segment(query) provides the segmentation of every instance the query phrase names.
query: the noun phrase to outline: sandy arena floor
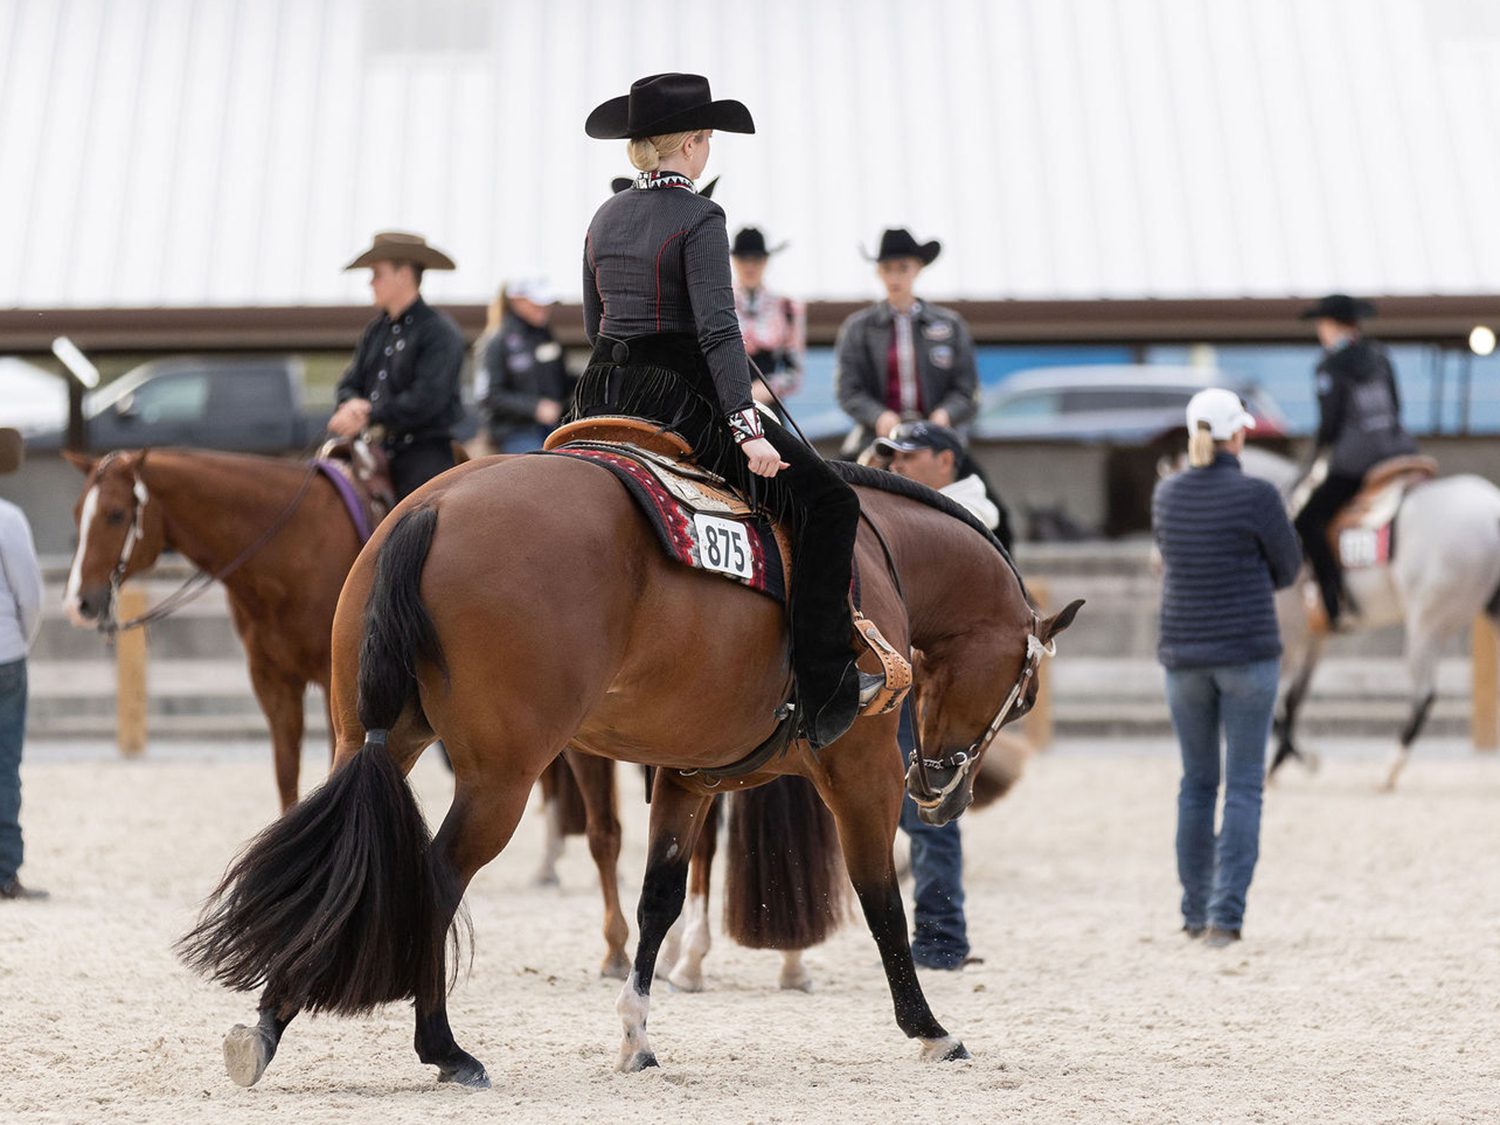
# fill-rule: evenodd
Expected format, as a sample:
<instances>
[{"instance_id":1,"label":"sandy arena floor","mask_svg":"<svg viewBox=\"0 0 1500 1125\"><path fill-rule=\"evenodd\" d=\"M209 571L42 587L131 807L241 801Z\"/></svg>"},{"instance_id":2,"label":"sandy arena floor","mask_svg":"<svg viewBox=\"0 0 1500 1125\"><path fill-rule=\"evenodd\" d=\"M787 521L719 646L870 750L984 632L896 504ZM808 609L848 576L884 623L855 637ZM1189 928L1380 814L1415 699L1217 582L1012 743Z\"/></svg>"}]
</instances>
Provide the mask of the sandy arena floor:
<instances>
[{"instance_id":1,"label":"sandy arena floor","mask_svg":"<svg viewBox=\"0 0 1500 1125\"><path fill-rule=\"evenodd\" d=\"M1215 952L1179 937L1172 849L1175 764L1166 744L1062 745L1036 762L1010 799L966 823L972 943L987 963L959 974L924 974L936 1013L974 1052L972 1063L925 1066L895 1027L872 941L854 925L808 956L819 985L813 996L776 990L777 957L718 944L708 963L710 991L696 996L657 990L650 1027L662 1069L628 1077L611 1072L619 1037L615 983L599 981L599 900L583 843L569 843L561 891L531 887L542 829L529 815L510 850L481 875L468 895L478 942L473 969L450 1002L458 1040L486 1063L496 1088L480 1094L439 1086L412 1053L410 1009L396 1005L369 1019L299 1019L260 1085L242 1091L223 1076L219 1043L227 1027L252 1015L255 1001L205 985L179 966L169 949L234 850L273 814L270 762L261 748L163 748L140 764L37 745L25 770L29 878L54 892L51 903L0 906L0 1121L113 1122L657 1121L971 1120L1155 1122L1459 1122L1500 1118L1500 760L1429 744L1394 798L1375 794L1376 749L1352 744L1329 755L1319 776L1294 775L1268 799L1261 857L1242 946ZM627 783L625 881L632 904L641 866L644 811ZM427 809L442 810L450 784L440 766L424 761L415 775Z\"/></svg>"}]
</instances>

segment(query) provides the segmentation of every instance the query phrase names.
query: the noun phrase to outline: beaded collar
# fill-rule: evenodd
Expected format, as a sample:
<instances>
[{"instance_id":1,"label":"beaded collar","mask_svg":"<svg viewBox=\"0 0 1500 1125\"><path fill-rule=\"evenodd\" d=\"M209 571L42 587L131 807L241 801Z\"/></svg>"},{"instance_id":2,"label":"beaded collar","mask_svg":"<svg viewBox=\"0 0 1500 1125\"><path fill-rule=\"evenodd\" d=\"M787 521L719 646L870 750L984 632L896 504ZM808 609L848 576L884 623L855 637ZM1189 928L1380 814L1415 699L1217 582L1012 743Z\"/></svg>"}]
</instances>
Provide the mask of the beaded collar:
<instances>
[{"instance_id":1,"label":"beaded collar","mask_svg":"<svg viewBox=\"0 0 1500 1125\"><path fill-rule=\"evenodd\" d=\"M637 176L634 187L641 190L650 190L662 188L684 188L692 192L696 191L693 181L680 173L659 171L642 172Z\"/></svg>"}]
</instances>

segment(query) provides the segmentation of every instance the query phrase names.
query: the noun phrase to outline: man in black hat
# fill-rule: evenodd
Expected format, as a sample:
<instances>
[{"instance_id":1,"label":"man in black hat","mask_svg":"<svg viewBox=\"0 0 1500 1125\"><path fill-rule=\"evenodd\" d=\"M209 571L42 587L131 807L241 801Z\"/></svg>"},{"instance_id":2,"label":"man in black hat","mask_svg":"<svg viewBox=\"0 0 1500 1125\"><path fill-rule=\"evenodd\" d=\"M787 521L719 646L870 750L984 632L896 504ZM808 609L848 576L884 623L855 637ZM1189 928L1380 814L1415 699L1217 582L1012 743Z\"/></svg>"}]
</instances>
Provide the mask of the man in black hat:
<instances>
[{"instance_id":1,"label":"man in black hat","mask_svg":"<svg viewBox=\"0 0 1500 1125\"><path fill-rule=\"evenodd\" d=\"M766 387L783 397L795 392L800 383L805 351L805 313L801 303L768 290L764 285L764 276L770 257L785 248L785 244L770 248L763 233L755 227L744 227L736 233L730 247L733 270L735 308L747 353L762 377L752 384L752 391L757 401L770 405L774 403Z\"/></svg>"},{"instance_id":2,"label":"man in black hat","mask_svg":"<svg viewBox=\"0 0 1500 1125\"><path fill-rule=\"evenodd\" d=\"M977 411L978 381L971 336L965 322L953 311L919 301L913 291L918 274L940 254L940 242L917 243L909 231L897 228L884 231L876 260L878 276L886 290L887 298L851 316L841 328L836 345L835 383L840 406L858 424L843 448L847 456L860 449L873 438L886 436L903 421L925 419L961 430Z\"/></svg>"},{"instance_id":3,"label":"man in black hat","mask_svg":"<svg viewBox=\"0 0 1500 1125\"><path fill-rule=\"evenodd\" d=\"M453 260L418 236L401 232L383 232L375 235L372 246L349 263L345 270L370 267L373 302L382 311L364 330L352 363L338 384L336 398L339 406L329 423L329 431L347 438L369 429L386 450L398 500L453 466L452 428L462 417L459 384L465 345L460 331L452 319L428 306L419 293L424 269L454 269Z\"/></svg>"},{"instance_id":4,"label":"man in black hat","mask_svg":"<svg viewBox=\"0 0 1500 1125\"><path fill-rule=\"evenodd\" d=\"M1301 312L1301 319L1313 319L1324 354L1315 371L1320 418L1312 458L1328 454L1327 476L1313 491L1294 523L1314 571L1330 630L1338 626L1342 588L1341 567L1327 540L1327 527L1339 510L1359 492L1365 472L1385 458L1417 452L1416 443L1400 424L1400 401L1394 370L1387 352L1378 342L1362 334L1360 321L1375 314L1373 303L1336 293Z\"/></svg>"}]
</instances>

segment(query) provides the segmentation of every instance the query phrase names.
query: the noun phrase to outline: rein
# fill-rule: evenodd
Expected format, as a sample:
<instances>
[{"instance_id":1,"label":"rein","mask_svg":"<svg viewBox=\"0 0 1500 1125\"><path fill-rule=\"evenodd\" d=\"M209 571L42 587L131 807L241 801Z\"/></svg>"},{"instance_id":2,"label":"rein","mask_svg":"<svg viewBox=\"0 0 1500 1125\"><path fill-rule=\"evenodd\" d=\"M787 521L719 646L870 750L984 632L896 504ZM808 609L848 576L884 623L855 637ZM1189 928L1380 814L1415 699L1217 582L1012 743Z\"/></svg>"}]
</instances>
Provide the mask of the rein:
<instances>
[{"instance_id":1,"label":"rein","mask_svg":"<svg viewBox=\"0 0 1500 1125\"><path fill-rule=\"evenodd\" d=\"M163 619L198 598L216 581L222 581L245 565L284 528L304 499L318 471L316 460L311 460L294 497L263 533L225 566L211 573L199 568L175 590L150 610L125 622L116 622L114 612L129 560L138 541L144 537L144 513L150 494L139 473L147 455L143 453L134 471L133 493L138 503L119 558L110 575L110 598L107 611L101 615L98 631L110 637L145 626Z\"/></svg>"},{"instance_id":2,"label":"rein","mask_svg":"<svg viewBox=\"0 0 1500 1125\"><path fill-rule=\"evenodd\" d=\"M1035 633L1041 618L1032 610L1032 625L1027 637L1027 656L1017 680L987 728L969 747L939 759L926 759L921 744L921 716L914 714L912 725L914 745L906 778L907 788L915 802L922 807L935 808L959 785L969 770L999 731L1019 700L1027 683L1038 671L1043 658L1056 655L1056 639L1044 644ZM929 770L955 770L953 777L939 788L934 789L928 775Z\"/></svg>"}]
</instances>

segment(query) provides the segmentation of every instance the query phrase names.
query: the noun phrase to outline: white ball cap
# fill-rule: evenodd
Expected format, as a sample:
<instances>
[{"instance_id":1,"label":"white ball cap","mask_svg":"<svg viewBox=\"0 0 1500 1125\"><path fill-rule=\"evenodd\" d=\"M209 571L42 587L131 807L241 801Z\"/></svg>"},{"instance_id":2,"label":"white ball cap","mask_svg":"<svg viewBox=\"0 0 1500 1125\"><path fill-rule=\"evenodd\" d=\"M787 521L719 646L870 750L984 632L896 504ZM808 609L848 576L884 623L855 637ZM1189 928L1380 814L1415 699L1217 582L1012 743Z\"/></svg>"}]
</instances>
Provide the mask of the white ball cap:
<instances>
[{"instance_id":1,"label":"white ball cap","mask_svg":"<svg viewBox=\"0 0 1500 1125\"><path fill-rule=\"evenodd\" d=\"M507 296L531 301L535 304L545 306L554 304L557 299L555 292L543 277L525 277L514 280L506 285Z\"/></svg>"},{"instance_id":2,"label":"white ball cap","mask_svg":"<svg viewBox=\"0 0 1500 1125\"><path fill-rule=\"evenodd\" d=\"M1238 395L1224 388L1209 388L1195 394L1187 406L1187 423L1190 431L1198 429L1200 423L1206 423L1214 440L1228 440L1241 429L1254 429L1256 425L1254 417L1247 411Z\"/></svg>"}]
</instances>

